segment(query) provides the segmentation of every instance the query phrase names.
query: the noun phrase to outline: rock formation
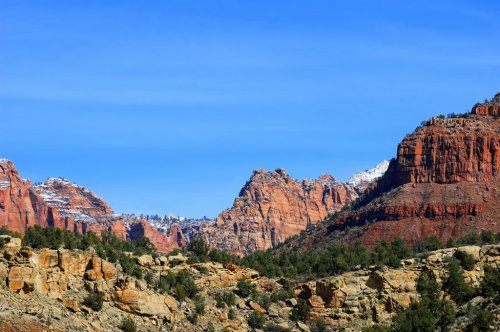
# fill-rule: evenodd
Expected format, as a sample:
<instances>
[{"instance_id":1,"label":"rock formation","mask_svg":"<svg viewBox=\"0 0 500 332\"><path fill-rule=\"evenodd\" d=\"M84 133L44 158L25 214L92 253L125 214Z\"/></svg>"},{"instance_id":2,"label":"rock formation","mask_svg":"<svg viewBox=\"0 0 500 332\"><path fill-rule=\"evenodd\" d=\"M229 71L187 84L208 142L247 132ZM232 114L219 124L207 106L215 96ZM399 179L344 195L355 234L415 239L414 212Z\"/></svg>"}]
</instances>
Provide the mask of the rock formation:
<instances>
[{"instance_id":1,"label":"rock formation","mask_svg":"<svg viewBox=\"0 0 500 332\"><path fill-rule=\"evenodd\" d=\"M325 237L333 240L350 242L360 238L364 244L373 247L380 241L401 237L410 245L433 234L443 241L461 236L472 231L490 230L496 233L500 232L500 142L500 121L498 117L498 105L482 104L474 107L471 113L431 119L405 138L398 146L396 159L392 160L386 174L379 179L375 187L368 190L353 206L352 211L345 212L320 227L302 243L296 245L308 247L314 243L325 243Z\"/></svg>"},{"instance_id":2,"label":"rock formation","mask_svg":"<svg viewBox=\"0 0 500 332\"><path fill-rule=\"evenodd\" d=\"M255 171L240 192L231 208L222 212L217 218L214 227L202 227L201 232L210 245L225 249L232 253L243 254L253 251L270 248L324 219L329 215L337 211L357 198L357 193L351 186L343 183L328 175L323 175L312 181L304 180L300 182L287 175L285 171L280 168L273 172L267 172L263 170Z\"/></svg>"},{"instance_id":3,"label":"rock formation","mask_svg":"<svg viewBox=\"0 0 500 332\"><path fill-rule=\"evenodd\" d=\"M388 168L390 163L388 160L384 160L373 168L365 171L354 174L347 182L347 183L355 188L358 192L360 194L364 193L368 188L374 182L384 175Z\"/></svg>"},{"instance_id":4,"label":"rock formation","mask_svg":"<svg viewBox=\"0 0 500 332\"><path fill-rule=\"evenodd\" d=\"M136 240L142 237L147 237L154 246L159 250L164 252L168 252L180 247L184 246L186 244L186 240L182 231L182 230L178 224L175 224L171 226L167 234L160 232L156 229L148 222L145 220L138 220L131 223L129 227L129 238L132 240Z\"/></svg>"},{"instance_id":5,"label":"rock formation","mask_svg":"<svg viewBox=\"0 0 500 332\"><path fill-rule=\"evenodd\" d=\"M172 225L167 235L157 230L148 223L134 218L124 218L116 215L108 204L89 190L62 178L49 178L45 183L34 186L27 180L23 180L12 162L5 159L0 159L0 227L4 226L13 231L24 233L27 228L36 225L44 227L52 226L81 234L91 231L99 235L104 231L109 231L122 240L129 238L135 240L142 236L147 236L159 250L170 251L186 243L179 225Z\"/></svg>"},{"instance_id":6,"label":"rock formation","mask_svg":"<svg viewBox=\"0 0 500 332\"><path fill-rule=\"evenodd\" d=\"M268 296L282 289L280 280L263 277L256 271L231 264L207 263L187 264L187 258L181 254L174 256L160 255L155 258L148 255L134 257L143 270L156 278L160 276L185 270L190 272L205 304L203 312L192 320L195 304L192 299L187 298L181 303L168 293L159 293L144 281L124 274L119 263L112 263L98 257L93 251L36 249L21 246L20 239L1 235L4 247L0 249L0 331L28 330L74 331L118 331L122 319L128 317L137 323L139 331L206 331L211 324L215 330L250 331L247 321L250 312L259 311L268 322L294 332L310 330L304 322L292 322L290 314L297 300L289 295L264 307L251 298L246 299L235 293L234 304L229 307L217 305L214 298L226 292L233 293L239 280L245 280L255 285L258 294ZM431 252L424 256L405 260L401 268L366 268L329 277L292 284L296 296L305 300L311 308L311 320L322 319L329 329L359 331L375 322L382 323L388 322L398 310L405 308L420 296L416 291L416 281L422 271L431 272L440 283L446 276L445 262L458 250L472 255L475 265L473 270L463 272L467 284L477 286L483 277L485 264L498 268L500 261L500 245L492 245L451 248ZM83 298L92 293L99 293L104 301L103 310L96 311L82 303Z\"/></svg>"}]
</instances>

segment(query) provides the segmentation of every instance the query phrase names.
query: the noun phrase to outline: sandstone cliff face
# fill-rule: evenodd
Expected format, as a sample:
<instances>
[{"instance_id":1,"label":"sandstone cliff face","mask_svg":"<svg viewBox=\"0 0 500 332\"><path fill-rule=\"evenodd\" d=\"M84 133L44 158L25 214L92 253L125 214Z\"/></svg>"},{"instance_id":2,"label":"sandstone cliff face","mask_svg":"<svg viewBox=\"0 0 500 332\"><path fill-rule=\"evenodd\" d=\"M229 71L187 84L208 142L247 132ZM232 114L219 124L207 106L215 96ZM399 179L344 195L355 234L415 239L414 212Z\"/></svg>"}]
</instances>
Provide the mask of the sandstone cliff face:
<instances>
[{"instance_id":1,"label":"sandstone cliff face","mask_svg":"<svg viewBox=\"0 0 500 332\"><path fill-rule=\"evenodd\" d=\"M256 271L231 264L208 263L186 264L187 258L181 254L174 256L159 255L156 259L148 255L136 257L138 264L155 278L168 273L184 270L190 271L201 296L205 299L205 309L195 323L187 319L193 313L195 304L188 298L181 303L169 294L159 294L144 281L124 274L120 264L109 262L96 256L92 251L36 249L21 247L20 239L1 236L6 246L0 250L0 329L25 327L26 321L36 331L49 329L45 324L50 322L50 331L116 331L123 317L129 317L137 323L139 331L206 331L210 322L218 332L224 328L234 331L251 331L247 323L248 315L255 310L261 312L267 321L294 332L310 330L308 326L301 322L296 323L290 320L290 314L297 300L290 298L275 302L265 309L251 298L245 299L235 294L235 304L230 309L235 313L232 318L228 315L229 309L217 306L214 298L224 292L233 292L239 280L246 280L256 286L257 291L268 296L282 287L278 280L262 277ZM419 296L416 290L416 281L422 271L429 271L441 282L446 275L445 262L457 251L472 254L476 267L471 271L463 271L467 284L477 286L483 277L485 264L498 268L500 264L500 245L487 245L482 247L472 246L444 249L432 252L425 256L404 260L401 268L367 268L329 277L294 284L295 295L307 301L311 309L311 319L322 319L331 330L349 329L359 331L375 322L381 323L388 322L398 310L405 308ZM103 310L96 312L81 302L90 293L100 293L104 300Z\"/></svg>"},{"instance_id":2,"label":"sandstone cliff face","mask_svg":"<svg viewBox=\"0 0 500 332\"><path fill-rule=\"evenodd\" d=\"M398 146L396 159L392 161L387 171L374 188L355 204L354 210L343 214L327 227L318 230L314 236L316 240L307 239L308 245L325 236L343 241L352 241L360 237L363 242L372 248L377 242L384 239L389 240L399 236L411 244L434 234L444 241L450 238L457 238L471 231L478 232L485 230L500 232L500 133L500 121L497 117L499 106L487 104L476 106L470 114L455 118L434 118L405 138ZM341 231L350 228L348 234L341 235Z\"/></svg>"},{"instance_id":3,"label":"sandstone cliff face","mask_svg":"<svg viewBox=\"0 0 500 332\"><path fill-rule=\"evenodd\" d=\"M14 231L23 233L27 227L38 224L42 225L46 224L48 209L46 204L33 190L29 182L22 179L12 162L4 159L0 159L0 226L5 226Z\"/></svg>"},{"instance_id":4,"label":"sandstone cliff face","mask_svg":"<svg viewBox=\"0 0 500 332\"><path fill-rule=\"evenodd\" d=\"M29 180L23 180L12 162L4 159L0 159L0 227L4 226L13 231L24 233L27 228L36 225L44 227L52 226L80 234L91 231L99 235L104 231L109 231L124 241L129 237L134 240L142 236L147 236L160 251L170 251L186 243L179 225L173 225L166 236L147 223L134 219L125 221L120 216L116 216L110 206L103 200L87 189L62 178L50 178L44 183L33 187Z\"/></svg>"},{"instance_id":5,"label":"sandstone cliff face","mask_svg":"<svg viewBox=\"0 0 500 332\"><path fill-rule=\"evenodd\" d=\"M138 220L131 223L129 227L129 236L130 240L136 240L142 237L147 237L154 246L159 250L163 252L169 252L186 244L186 240L183 234L182 230L179 225L175 224L171 226L167 234L162 233L153 227L150 223L145 220Z\"/></svg>"},{"instance_id":6,"label":"sandstone cliff face","mask_svg":"<svg viewBox=\"0 0 500 332\"><path fill-rule=\"evenodd\" d=\"M244 254L252 251L266 249L276 245L289 237L297 234L345 206L354 200L357 196L356 191L350 186L339 181L328 175L323 175L317 179L312 181L305 180L300 182L287 175L285 171L280 168L273 172L255 171L249 180L242 189L231 208L222 212L218 217L213 227L202 228L202 234L208 241L210 245L225 249L233 253Z\"/></svg>"}]
</instances>

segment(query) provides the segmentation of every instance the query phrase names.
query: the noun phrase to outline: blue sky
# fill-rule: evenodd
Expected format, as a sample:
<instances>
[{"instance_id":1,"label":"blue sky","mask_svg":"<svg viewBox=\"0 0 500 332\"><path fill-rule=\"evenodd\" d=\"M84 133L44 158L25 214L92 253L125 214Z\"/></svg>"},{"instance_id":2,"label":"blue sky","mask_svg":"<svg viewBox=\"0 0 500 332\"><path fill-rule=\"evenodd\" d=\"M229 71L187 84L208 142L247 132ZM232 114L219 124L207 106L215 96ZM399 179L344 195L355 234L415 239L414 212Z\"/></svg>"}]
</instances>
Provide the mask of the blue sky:
<instances>
[{"instance_id":1,"label":"blue sky","mask_svg":"<svg viewBox=\"0 0 500 332\"><path fill-rule=\"evenodd\" d=\"M254 169L283 167L295 178L313 178L328 172L344 181L353 173L395 156L397 143L423 120L437 114L464 111L476 102L490 97L500 89L500 46L496 38L500 33L500 3L496 1L215 1L209 0L129 1L0 1L0 156L12 159L24 177L40 182L50 176L63 176L88 187L107 200L116 211L215 217L219 211L229 206Z\"/></svg>"}]
</instances>

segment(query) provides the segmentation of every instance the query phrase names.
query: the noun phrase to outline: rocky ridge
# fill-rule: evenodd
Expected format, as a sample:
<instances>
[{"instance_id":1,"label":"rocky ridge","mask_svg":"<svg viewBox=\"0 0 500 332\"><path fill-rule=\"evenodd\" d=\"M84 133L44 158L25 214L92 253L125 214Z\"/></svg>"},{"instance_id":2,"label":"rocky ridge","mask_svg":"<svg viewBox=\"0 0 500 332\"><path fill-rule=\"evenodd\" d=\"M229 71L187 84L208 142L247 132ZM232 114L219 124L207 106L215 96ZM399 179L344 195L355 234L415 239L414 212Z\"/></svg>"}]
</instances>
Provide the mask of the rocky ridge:
<instances>
[{"instance_id":1,"label":"rocky ridge","mask_svg":"<svg viewBox=\"0 0 500 332\"><path fill-rule=\"evenodd\" d=\"M140 218L128 218L115 214L108 204L89 190L70 181L62 178L49 178L45 183L33 186L31 182L22 178L12 162L5 159L0 159L0 227L4 226L13 231L24 233L27 228L36 225L44 227L51 226L81 234L91 231L99 235L104 231L109 231L121 239L129 239L136 240L141 235L147 236L159 250L169 251L182 246L186 241L176 225L171 227L167 234L159 231Z\"/></svg>"},{"instance_id":2,"label":"rocky ridge","mask_svg":"<svg viewBox=\"0 0 500 332\"><path fill-rule=\"evenodd\" d=\"M385 174L354 204L352 209L344 212L322 225L293 245L304 249L316 243L326 243L330 241L352 242L360 239L363 243L372 248L381 240L390 240L400 236L409 245L435 234L441 241L459 237L470 232L480 232L484 230L490 230L496 233L500 232L500 174L500 120L497 115L500 105L478 104L469 114L436 117L424 123L398 145L396 159L392 160Z\"/></svg>"},{"instance_id":3,"label":"rocky ridge","mask_svg":"<svg viewBox=\"0 0 500 332\"><path fill-rule=\"evenodd\" d=\"M211 246L242 255L257 250L264 250L275 246L289 237L293 236L323 220L329 215L338 211L358 197L356 190L351 186L335 179L330 175L322 175L318 179L298 181L289 176L282 168L270 172L263 170L255 171L243 187L231 208L220 213L213 226L202 225L200 232Z\"/></svg>"},{"instance_id":4,"label":"rocky ridge","mask_svg":"<svg viewBox=\"0 0 500 332\"><path fill-rule=\"evenodd\" d=\"M20 247L20 239L2 236L6 246L0 251L0 326L5 330L30 322L30 327L58 331L74 330L85 331L104 331L117 330L123 317L130 317L137 323L140 331L204 331L210 322L217 332L224 328L236 331L249 331L246 319L252 311L260 311L267 321L294 331L310 331L305 323L290 321L289 315L297 300L292 298L272 303L267 310L251 300L236 296L235 315L228 317L228 308L216 307L214 296L224 291L234 290L238 280L247 280L256 286L259 293L269 293L281 288L277 280L262 277L255 271L230 264L208 263L187 264L184 255L170 256L161 255L155 258L148 255L137 257L138 263L155 276L172 271L189 270L194 276L206 304L204 312L194 324L187 319L193 312L194 303L189 299L181 303L168 294L160 294L150 288L146 282L123 274L120 266L97 257L92 251L35 249ZM482 277L485 263L500 268L500 245L487 245L482 247L470 246L438 250L421 257L405 260L401 268L368 268L321 279L295 283L295 295L307 301L311 309L312 319L323 319L330 328L358 330L375 322L387 322L399 309L407 307L411 301L417 299L416 280L422 271L430 271L439 281L445 277L445 261L457 251L472 255L476 266L473 270L464 272L465 280L472 285L477 285ZM82 300L88 293L100 293L104 299L103 310L96 312L82 304Z\"/></svg>"}]
</instances>

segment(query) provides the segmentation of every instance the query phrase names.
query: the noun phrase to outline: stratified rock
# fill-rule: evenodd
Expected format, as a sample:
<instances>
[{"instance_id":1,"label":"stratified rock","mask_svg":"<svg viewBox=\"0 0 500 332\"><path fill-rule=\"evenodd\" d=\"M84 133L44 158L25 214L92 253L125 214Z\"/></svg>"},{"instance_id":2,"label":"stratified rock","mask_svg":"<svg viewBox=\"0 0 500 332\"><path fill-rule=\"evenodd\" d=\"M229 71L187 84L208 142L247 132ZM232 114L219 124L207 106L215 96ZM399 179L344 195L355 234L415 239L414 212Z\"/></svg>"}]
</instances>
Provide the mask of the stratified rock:
<instances>
[{"instance_id":1,"label":"stratified rock","mask_svg":"<svg viewBox=\"0 0 500 332\"><path fill-rule=\"evenodd\" d=\"M285 171L280 168L273 172L255 171L248 182L244 186L235 200L232 208L222 212L216 220L215 225L201 228L201 232L211 246L217 247L236 254L244 254L257 250L262 250L275 246L279 243L324 219L329 215L337 211L357 198L357 193L352 187L337 180L329 175L323 175L317 179L312 181L305 180L300 182L287 175Z\"/></svg>"},{"instance_id":2,"label":"stratified rock","mask_svg":"<svg viewBox=\"0 0 500 332\"><path fill-rule=\"evenodd\" d=\"M130 225L129 236L130 240L137 240L143 237L147 237L150 241L159 251L168 252L180 247L186 243L186 241L183 235L182 231L178 225L172 225L172 226L168 235L166 235L153 227L150 223L145 220L139 220L134 222Z\"/></svg>"}]
</instances>

